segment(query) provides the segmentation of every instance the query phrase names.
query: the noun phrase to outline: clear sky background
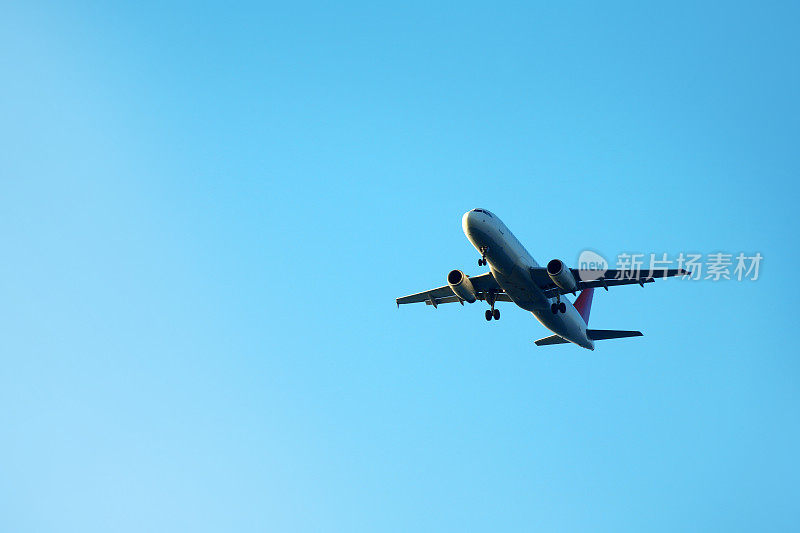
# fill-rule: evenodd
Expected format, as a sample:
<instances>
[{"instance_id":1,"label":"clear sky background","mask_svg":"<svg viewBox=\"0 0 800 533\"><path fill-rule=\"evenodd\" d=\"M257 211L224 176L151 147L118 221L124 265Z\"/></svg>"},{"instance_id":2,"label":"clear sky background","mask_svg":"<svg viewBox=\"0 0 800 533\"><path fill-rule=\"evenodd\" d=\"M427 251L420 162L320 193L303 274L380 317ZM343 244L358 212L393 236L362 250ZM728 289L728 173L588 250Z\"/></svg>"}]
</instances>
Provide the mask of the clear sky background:
<instances>
[{"instance_id":1,"label":"clear sky background","mask_svg":"<svg viewBox=\"0 0 800 533\"><path fill-rule=\"evenodd\" d=\"M789 531L800 522L798 287L799 10L791 3L437 3L290 3L140 2L124 4L11 2L0 11L0 240L5 251L0 267L0 529L4 531ZM450 268L478 274L477 254L461 232L461 215L475 206L495 211L541 263L557 256L572 264L587 247L611 257L620 252L759 252L765 257L758 282L663 282L596 293L590 324L596 328L641 329L643 338L598 343L594 353L574 346L536 347L531 341L549 334L530 314L504 303L500 322L485 322L483 305L395 308L394 297L444 284Z\"/></svg>"}]
</instances>

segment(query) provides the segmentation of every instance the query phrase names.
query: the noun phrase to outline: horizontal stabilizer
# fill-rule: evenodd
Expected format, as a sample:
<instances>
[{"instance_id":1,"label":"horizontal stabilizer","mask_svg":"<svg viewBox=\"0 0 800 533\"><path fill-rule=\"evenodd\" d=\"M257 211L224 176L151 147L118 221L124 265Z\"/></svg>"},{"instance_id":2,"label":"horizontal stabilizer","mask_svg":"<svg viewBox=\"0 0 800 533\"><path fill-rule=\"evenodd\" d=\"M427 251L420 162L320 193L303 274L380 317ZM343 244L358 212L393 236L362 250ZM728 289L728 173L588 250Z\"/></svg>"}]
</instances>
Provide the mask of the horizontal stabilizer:
<instances>
[{"instance_id":1,"label":"horizontal stabilizer","mask_svg":"<svg viewBox=\"0 0 800 533\"><path fill-rule=\"evenodd\" d=\"M603 340L629 337L642 336L643 334L639 331L613 330L609 330L587 329L587 336L592 340Z\"/></svg>"},{"instance_id":2,"label":"horizontal stabilizer","mask_svg":"<svg viewBox=\"0 0 800 533\"><path fill-rule=\"evenodd\" d=\"M536 340L535 343L537 346L541 346L559 344L570 343L558 335L553 335L551 336Z\"/></svg>"}]
</instances>

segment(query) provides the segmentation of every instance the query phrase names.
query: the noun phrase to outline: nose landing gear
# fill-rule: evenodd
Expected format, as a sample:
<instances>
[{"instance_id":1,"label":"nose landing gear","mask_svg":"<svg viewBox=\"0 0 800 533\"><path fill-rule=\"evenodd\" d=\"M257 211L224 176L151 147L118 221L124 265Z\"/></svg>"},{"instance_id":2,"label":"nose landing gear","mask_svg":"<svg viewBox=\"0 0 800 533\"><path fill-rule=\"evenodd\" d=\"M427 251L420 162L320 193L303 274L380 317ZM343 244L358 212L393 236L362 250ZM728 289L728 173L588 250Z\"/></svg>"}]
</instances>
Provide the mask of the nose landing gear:
<instances>
[{"instance_id":1,"label":"nose landing gear","mask_svg":"<svg viewBox=\"0 0 800 533\"><path fill-rule=\"evenodd\" d=\"M486 258L486 252L488 251L488 247L481 247L480 250L482 256L478 261L478 266L485 266L487 265Z\"/></svg>"},{"instance_id":2,"label":"nose landing gear","mask_svg":"<svg viewBox=\"0 0 800 533\"><path fill-rule=\"evenodd\" d=\"M486 310L485 313L485 317L487 321L491 321L494 317L494 320L499 320L500 318L500 313L498 309L495 309L491 310Z\"/></svg>"}]
</instances>

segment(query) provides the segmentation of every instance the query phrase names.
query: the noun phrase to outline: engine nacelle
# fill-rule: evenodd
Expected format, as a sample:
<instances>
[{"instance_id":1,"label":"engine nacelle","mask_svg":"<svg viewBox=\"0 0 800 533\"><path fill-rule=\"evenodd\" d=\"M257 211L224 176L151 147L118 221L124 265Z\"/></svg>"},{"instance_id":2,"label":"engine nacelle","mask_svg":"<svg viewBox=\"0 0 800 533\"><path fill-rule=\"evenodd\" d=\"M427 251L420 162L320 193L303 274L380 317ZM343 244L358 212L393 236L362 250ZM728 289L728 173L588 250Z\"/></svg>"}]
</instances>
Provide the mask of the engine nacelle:
<instances>
[{"instance_id":1,"label":"engine nacelle","mask_svg":"<svg viewBox=\"0 0 800 533\"><path fill-rule=\"evenodd\" d=\"M560 288L566 292L573 292L577 290L577 283L572 273L561 260L554 259L547 263L547 273L554 283Z\"/></svg>"},{"instance_id":2,"label":"engine nacelle","mask_svg":"<svg viewBox=\"0 0 800 533\"><path fill-rule=\"evenodd\" d=\"M469 303L474 303L477 298L477 294L468 276L459 270L452 270L447 277L448 284L456 296Z\"/></svg>"}]
</instances>

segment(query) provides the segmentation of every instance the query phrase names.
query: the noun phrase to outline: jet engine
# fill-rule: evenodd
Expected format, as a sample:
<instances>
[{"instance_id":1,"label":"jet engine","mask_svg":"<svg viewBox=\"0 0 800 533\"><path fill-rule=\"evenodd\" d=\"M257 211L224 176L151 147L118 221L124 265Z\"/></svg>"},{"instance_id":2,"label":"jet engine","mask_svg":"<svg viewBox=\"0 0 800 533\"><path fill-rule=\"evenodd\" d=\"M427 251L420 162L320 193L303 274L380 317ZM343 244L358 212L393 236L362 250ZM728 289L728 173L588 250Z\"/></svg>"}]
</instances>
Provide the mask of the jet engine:
<instances>
[{"instance_id":1,"label":"jet engine","mask_svg":"<svg viewBox=\"0 0 800 533\"><path fill-rule=\"evenodd\" d=\"M476 292L468 276L459 270L452 270L447 277L448 284L456 296L469 303L474 303L477 298Z\"/></svg>"},{"instance_id":2,"label":"jet engine","mask_svg":"<svg viewBox=\"0 0 800 533\"><path fill-rule=\"evenodd\" d=\"M557 286L566 292L573 292L577 290L577 283L572 273L561 260L553 259L547 265L546 269L549 276Z\"/></svg>"}]
</instances>

